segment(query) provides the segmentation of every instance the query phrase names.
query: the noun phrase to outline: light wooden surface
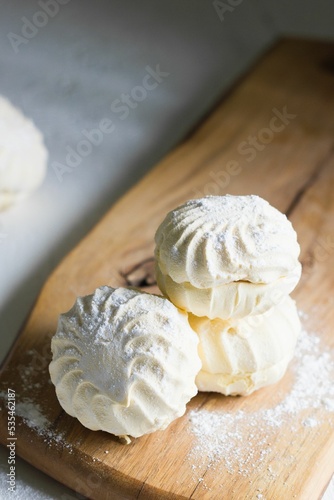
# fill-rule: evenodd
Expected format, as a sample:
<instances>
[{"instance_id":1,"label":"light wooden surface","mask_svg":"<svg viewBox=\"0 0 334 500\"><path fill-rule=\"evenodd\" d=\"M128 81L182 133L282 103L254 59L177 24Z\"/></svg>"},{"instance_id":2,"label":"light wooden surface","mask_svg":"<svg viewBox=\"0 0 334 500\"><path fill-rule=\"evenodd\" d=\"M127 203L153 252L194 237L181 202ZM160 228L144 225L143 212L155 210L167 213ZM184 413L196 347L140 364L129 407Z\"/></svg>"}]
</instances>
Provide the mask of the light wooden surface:
<instances>
[{"instance_id":1,"label":"light wooden surface","mask_svg":"<svg viewBox=\"0 0 334 500\"><path fill-rule=\"evenodd\" d=\"M212 113L181 145L164 159L108 212L104 218L68 256L51 275L1 372L0 390L15 389L18 402L27 398L37 404L51 423L51 432L46 436L17 417L17 453L51 476L93 499L172 499L176 498L217 499L256 499L260 490L266 499L318 499L334 471L334 428L328 420L319 429L301 428L297 434L288 426L278 430L266 459L268 464L275 465L277 473L275 480L259 475L255 469L250 477L229 474L223 464L205 472L205 484L195 475L193 466L209 463L205 455L198 457L198 465L187 458L196 440L189 431L189 411L163 431L136 440L127 447L106 433L89 431L61 410L49 380L50 342L59 313L69 309L77 296L90 293L99 285L138 285L149 291L156 291L152 271L153 239L155 231L166 212L187 199L204 194L259 194L289 216L298 233L302 249L303 277L294 295L300 309L309 312L308 328L316 330L329 348L334 346L333 270L334 258L334 44L320 42L284 40L262 59L257 65L222 101ZM231 398L201 393L189 403L188 408L255 411L267 404L278 390L277 386L264 389L247 398ZM271 121L277 110L281 113L285 107L290 117L284 127L271 135L262 130L278 123ZM255 157L251 162L243 144L251 136L261 137ZM1 400L0 432L1 442L7 444L7 416ZM279 384L279 391L289 391L290 378L288 374ZM287 470L283 456L289 452L293 458ZM238 162L233 171L228 169L229 161Z\"/></svg>"}]
</instances>

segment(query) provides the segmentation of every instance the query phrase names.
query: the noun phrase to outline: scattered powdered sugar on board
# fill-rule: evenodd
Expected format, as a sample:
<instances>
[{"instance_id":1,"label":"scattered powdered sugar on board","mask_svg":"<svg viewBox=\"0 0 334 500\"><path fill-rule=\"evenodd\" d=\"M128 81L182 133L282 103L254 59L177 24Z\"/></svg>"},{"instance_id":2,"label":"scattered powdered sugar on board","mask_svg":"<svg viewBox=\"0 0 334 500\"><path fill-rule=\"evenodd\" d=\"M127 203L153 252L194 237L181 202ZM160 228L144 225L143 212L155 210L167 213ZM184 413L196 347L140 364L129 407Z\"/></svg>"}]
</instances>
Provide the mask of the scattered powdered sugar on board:
<instances>
[{"instance_id":1,"label":"scattered powdered sugar on board","mask_svg":"<svg viewBox=\"0 0 334 500\"><path fill-rule=\"evenodd\" d=\"M50 425L47 419L43 414L39 405L35 403L28 399L24 399L23 401L17 403L15 407L15 413L19 416L23 418L27 426L31 428L35 428L39 429L44 430Z\"/></svg>"},{"instance_id":2,"label":"scattered powdered sugar on board","mask_svg":"<svg viewBox=\"0 0 334 500\"><path fill-rule=\"evenodd\" d=\"M49 444L54 443L58 444L67 449L72 453L72 445L66 442L63 435L51 429L51 424L43 412L39 404L28 398L23 398L15 403L15 415L22 418L26 426L35 430L35 432L43 438L44 442ZM3 392L0 393L0 398L5 399L7 398L7 394ZM17 425L22 425L19 421Z\"/></svg>"},{"instance_id":3,"label":"scattered powdered sugar on board","mask_svg":"<svg viewBox=\"0 0 334 500\"><path fill-rule=\"evenodd\" d=\"M57 444L65 448L72 454L73 449L71 444L66 442L63 435L55 431L51 428L51 424L47 417L44 414L40 405L28 397L20 397L16 393L17 400L15 403L15 415L22 418L26 426L34 430L38 435L42 437L44 442L48 444ZM0 399L6 401L8 394L1 390L0 395ZM21 425L22 422L17 422L17 425Z\"/></svg>"},{"instance_id":4,"label":"scattered powdered sugar on board","mask_svg":"<svg viewBox=\"0 0 334 500\"><path fill-rule=\"evenodd\" d=\"M25 397L22 401L17 403L15 411L18 416L22 417L24 421L27 426L34 429L38 434L44 438L44 442L51 443L57 443L71 451L72 447L70 444L65 442L63 435L54 431L50 428L51 424L47 418L43 413L40 405Z\"/></svg>"},{"instance_id":5,"label":"scattered powdered sugar on board","mask_svg":"<svg viewBox=\"0 0 334 500\"><path fill-rule=\"evenodd\" d=\"M285 428L297 433L302 429L306 432L311 432L325 422L334 425L334 352L321 345L320 340L315 334L309 334L303 329L297 344L295 357L290 367L293 377L293 381L291 389L276 406L257 410L253 412L240 410L233 412L218 410L211 411L203 409L193 410L189 416L189 431L196 438L188 457L191 462L195 481L205 473L207 467L214 469L218 463L223 463L228 473L249 476L254 470L258 471L266 467L266 471L274 478L276 474L266 462L266 456L273 453L271 441Z\"/></svg>"}]
</instances>

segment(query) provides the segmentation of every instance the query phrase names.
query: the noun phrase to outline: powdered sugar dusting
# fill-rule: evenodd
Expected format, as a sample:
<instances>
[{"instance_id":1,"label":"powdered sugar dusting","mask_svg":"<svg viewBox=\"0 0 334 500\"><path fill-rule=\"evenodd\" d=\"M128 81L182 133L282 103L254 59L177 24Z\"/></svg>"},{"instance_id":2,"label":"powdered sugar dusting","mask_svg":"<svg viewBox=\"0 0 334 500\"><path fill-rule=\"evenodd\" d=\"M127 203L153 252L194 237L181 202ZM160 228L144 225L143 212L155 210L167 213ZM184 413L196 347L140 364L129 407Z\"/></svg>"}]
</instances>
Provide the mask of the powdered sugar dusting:
<instances>
[{"instance_id":1,"label":"powdered sugar dusting","mask_svg":"<svg viewBox=\"0 0 334 500\"><path fill-rule=\"evenodd\" d=\"M306 432L317 432L317 428L326 422L334 426L334 351L323 346L316 334L310 334L303 330L297 344L295 358L290 368L293 378L292 386L289 391L275 407L262 408L253 412L241 410L235 412L220 410L211 411L201 408L190 413L190 422L189 431L195 438L194 444L188 457L191 462L195 481L200 477L205 474L207 467L214 469L218 463L223 463L227 471L232 474L239 474L247 477L255 470L259 472L273 474L273 470L269 470L266 458L269 454L273 456L275 442L284 428L290 430L294 433ZM287 459L292 463L295 457L291 456Z\"/></svg>"},{"instance_id":2,"label":"powdered sugar dusting","mask_svg":"<svg viewBox=\"0 0 334 500\"><path fill-rule=\"evenodd\" d=\"M48 420L43 414L40 406L36 403L26 398L22 401L17 403L15 409L17 415L23 418L27 426L31 428L44 429L44 430L50 425Z\"/></svg>"},{"instance_id":3,"label":"powdered sugar dusting","mask_svg":"<svg viewBox=\"0 0 334 500\"><path fill-rule=\"evenodd\" d=\"M221 285L236 281L249 281L253 283L271 283L283 277L295 278L297 283L300 273L300 265L298 259L300 251L296 233L287 217L263 199L256 195L232 196L227 194L223 196L208 196L203 198L190 200L169 212L157 230L155 237L156 246L155 253L158 270L178 284L186 282L197 289L215 287L218 279Z\"/></svg>"},{"instance_id":4,"label":"powdered sugar dusting","mask_svg":"<svg viewBox=\"0 0 334 500\"><path fill-rule=\"evenodd\" d=\"M43 411L40 405L32 399L27 397L22 397L15 403L15 415L23 420L26 426L34 430L37 434L43 438L43 441L49 444L54 443L61 445L63 448L67 448L70 453L72 452L72 445L67 442L64 435L52 429L52 425ZM7 394L3 390L0 394L0 398L5 401L7 398ZM18 421L17 424L19 426L23 423Z\"/></svg>"}]
</instances>

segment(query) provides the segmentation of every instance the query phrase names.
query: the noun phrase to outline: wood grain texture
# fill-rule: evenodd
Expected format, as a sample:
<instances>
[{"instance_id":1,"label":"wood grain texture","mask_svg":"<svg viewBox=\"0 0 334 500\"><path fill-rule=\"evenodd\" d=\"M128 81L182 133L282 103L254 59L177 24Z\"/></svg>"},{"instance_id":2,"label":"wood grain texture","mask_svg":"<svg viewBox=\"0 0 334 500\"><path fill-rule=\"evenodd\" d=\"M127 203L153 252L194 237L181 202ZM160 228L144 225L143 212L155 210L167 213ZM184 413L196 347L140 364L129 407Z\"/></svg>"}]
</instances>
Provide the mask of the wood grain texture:
<instances>
[{"instance_id":1,"label":"wood grain texture","mask_svg":"<svg viewBox=\"0 0 334 500\"><path fill-rule=\"evenodd\" d=\"M318 499L334 470L334 428L330 421L323 423L320 429L301 428L297 434L288 426L277 431L265 463L276 468L276 480L258 473L256 469L247 477L227 472L222 459L214 471L208 466L208 457L203 454L196 464L187 458L196 440L189 430L189 410L196 408L236 412L240 409L251 412L270 404L278 391L288 392L292 374L287 374L279 384L261 390L247 398L234 398L202 393L189 402L187 414L171 424L168 429L140 438L127 447L107 433L89 431L61 410L48 374L50 355L50 339L55 331L59 313L69 309L77 296L91 293L96 287L107 284L113 286L132 284L156 292L152 270L153 264L154 233L167 211L188 199L206 194L258 194L289 216L299 236L304 270L301 282L294 294L299 308L309 313L307 328L314 329L327 347L334 347L333 269L334 265L334 44L290 39L281 41L238 84L195 131L110 209L103 219L65 259L49 278L42 290L35 306L1 371L0 390L15 389L18 402L27 398L39 405L50 423L48 434L29 426L17 416L17 453L44 472L92 499L177 499L186 498L218 500L256 499L260 490L266 499ZM1 400L0 441L6 444L8 422L3 400ZM204 468L205 484L194 471L193 465ZM280 113L286 116L280 122L278 117Z\"/></svg>"}]
</instances>

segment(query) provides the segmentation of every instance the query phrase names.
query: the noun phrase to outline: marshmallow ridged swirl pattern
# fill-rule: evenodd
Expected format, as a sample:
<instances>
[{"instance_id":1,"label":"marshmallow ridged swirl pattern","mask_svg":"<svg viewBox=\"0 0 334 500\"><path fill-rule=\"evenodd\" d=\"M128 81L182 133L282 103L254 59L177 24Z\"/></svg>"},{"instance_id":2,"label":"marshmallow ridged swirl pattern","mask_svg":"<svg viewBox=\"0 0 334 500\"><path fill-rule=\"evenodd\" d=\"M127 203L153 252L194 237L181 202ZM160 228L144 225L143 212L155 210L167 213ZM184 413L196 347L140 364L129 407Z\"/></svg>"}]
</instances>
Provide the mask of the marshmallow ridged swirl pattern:
<instances>
[{"instance_id":1,"label":"marshmallow ridged swirl pattern","mask_svg":"<svg viewBox=\"0 0 334 500\"><path fill-rule=\"evenodd\" d=\"M276 382L282 378L292 357L301 328L300 321L295 303L288 295L282 302L261 315L254 316L249 319L228 320L201 318L190 315L189 320L192 327L199 337L199 351L202 364L202 368L195 380L200 391L211 391L218 392L228 395L249 395L255 390Z\"/></svg>"},{"instance_id":2,"label":"marshmallow ridged swirl pattern","mask_svg":"<svg viewBox=\"0 0 334 500\"><path fill-rule=\"evenodd\" d=\"M241 318L250 314L261 314L274 305L271 298L278 292L283 298L293 290L300 278L301 266L298 260L300 249L295 231L286 216L258 196L227 196L210 196L189 201L169 213L159 227L155 237L156 274L159 286L175 305L199 316L207 316L211 319L218 317L224 319L231 317Z\"/></svg>"},{"instance_id":3,"label":"marshmallow ridged swirl pattern","mask_svg":"<svg viewBox=\"0 0 334 500\"><path fill-rule=\"evenodd\" d=\"M115 289L104 286L98 289L91 295L77 299L76 303L68 313L60 315L57 331L51 343L53 358L49 370L60 404L68 414L78 418L83 425L93 430L103 430L116 435L129 435L136 437L167 427L171 421L184 414L187 402L197 393L195 378L201 366L197 350L198 338L189 325L187 314L179 310L165 298L144 293L138 290L122 288Z\"/></svg>"}]
</instances>

